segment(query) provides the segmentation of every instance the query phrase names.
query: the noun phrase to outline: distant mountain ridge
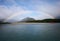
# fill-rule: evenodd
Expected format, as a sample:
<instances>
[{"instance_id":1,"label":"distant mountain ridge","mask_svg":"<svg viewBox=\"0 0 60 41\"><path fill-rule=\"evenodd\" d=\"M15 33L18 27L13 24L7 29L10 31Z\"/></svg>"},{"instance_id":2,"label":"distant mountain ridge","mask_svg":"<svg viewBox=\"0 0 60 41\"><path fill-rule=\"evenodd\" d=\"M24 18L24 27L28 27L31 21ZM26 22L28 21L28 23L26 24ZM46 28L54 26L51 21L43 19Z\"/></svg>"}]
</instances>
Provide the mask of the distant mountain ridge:
<instances>
[{"instance_id":1,"label":"distant mountain ridge","mask_svg":"<svg viewBox=\"0 0 60 41\"><path fill-rule=\"evenodd\" d=\"M0 24L5 24L16 23L60 23L60 19L48 19L40 20L36 20L33 18L27 17L21 20L22 21L12 22L3 22L3 20L0 20Z\"/></svg>"},{"instance_id":2,"label":"distant mountain ridge","mask_svg":"<svg viewBox=\"0 0 60 41\"><path fill-rule=\"evenodd\" d=\"M53 23L57 22L60 23L60 19L48 19L40 20L36 20L33 18L27 17L23 19L19 22L29 22L33 23L31 22L42 23L51 23L49 22Z\"/></svg>"},{"instance_id":3,"label":"distant mountain ridge","mask_svg":"<svg viewBox=\"0 0 60 41\"><path fill-rule=\"evenodd\" d=\"M28 17L27 17L23 19L22 18L21 22L28 21L34 21L36 19Z\"/></svg>"}]
</instances>

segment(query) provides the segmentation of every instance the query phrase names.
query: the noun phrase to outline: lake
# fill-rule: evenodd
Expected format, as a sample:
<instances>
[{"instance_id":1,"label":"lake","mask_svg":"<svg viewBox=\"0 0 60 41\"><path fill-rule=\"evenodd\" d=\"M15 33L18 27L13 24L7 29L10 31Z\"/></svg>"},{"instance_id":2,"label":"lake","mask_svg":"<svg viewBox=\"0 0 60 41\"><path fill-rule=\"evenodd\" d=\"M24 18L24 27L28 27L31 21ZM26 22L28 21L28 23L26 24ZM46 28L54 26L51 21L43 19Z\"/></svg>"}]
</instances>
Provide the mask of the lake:
<instances>
[{"instance_id":1,"label":"lake","mask_svg":"<svg viewBox=\"0 0 60 41\"><path fill-rule=\"evenodd\" d=\"M0 25L0 41L60 41L60 23L28 23L24 24L26 23L22 24L21 23L19 24L8 24Z\"/></svg>"}]
</instances>

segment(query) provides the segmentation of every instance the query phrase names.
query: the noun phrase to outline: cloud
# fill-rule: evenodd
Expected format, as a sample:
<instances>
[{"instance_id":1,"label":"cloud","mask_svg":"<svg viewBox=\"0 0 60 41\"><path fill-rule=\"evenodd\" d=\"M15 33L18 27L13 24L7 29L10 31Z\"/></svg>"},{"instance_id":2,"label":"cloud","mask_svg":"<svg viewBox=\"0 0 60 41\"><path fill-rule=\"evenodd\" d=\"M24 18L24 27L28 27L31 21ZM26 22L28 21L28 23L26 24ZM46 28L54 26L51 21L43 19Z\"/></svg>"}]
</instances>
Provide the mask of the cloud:
<instances>
[{"instance_id":1,"label":"cloud","mask_svg":"<svg viewBox=\"0 0 60 41\"><path fill-rule=\"evenodd\" d=\"M40 5L35 6L34 10L45 13L46 14L48 14L54 17L58 16L59 14L60 16L60 8L59 10L60 7L55 5L53 5L49 3L45 3Z\"/></svg>"},{"instance_id":2,"label":"cloud","mask_svg":"<svg viewBox=\"0 0 60 41\"><path fill-rule=\"evenodd\" d=\"M33 14L33 13L36 13L37 15L34 14L36 16L30 15L32 17L37 19L41 18L41 19L45 19L45 18L53 18L53 17L57 17L58 15L60 15L60 7L59 6L60 6L60 1L56 1L51 4L50 2L48 2L48 0L29 0L28 2L27 0L2 0L2 3L1 0L0 1L1 3L0 3L0 17L5 19L5 21L11 20L11 19L15 19L15 17L18 17L19 16L20 17L20 16L25 14L27 16L28 14ZM52 1L52 0L51 1ZM2 4L2 5L1 4ZM24 16L23 17L24 17Z\"/></svg>"},{"instance_id":3,"label":"cloud","mask_svg":"<svg viewBox=\"0 0 60 41\"><path fill-rule=\"evenodd\" d=\"M5 20L5 21L9 20L16 16L23 14L33 13L32 12L32 11L24 9L22 6L14 6L16 5L12 6L9 8L8 8L5 6L0 6L0 15L6 19ZM2 14L3 15L1 15L1 14Z\"/></svg>"},{"instance_id":4,"label":"cloud","mask_svg":"<svg viewBox=\"0 0 60 41\"><path fill-rule=\"evenodd\" d=\"M16 0L5 0L4 3L7 4L8 3L7 7L6 5L0 5L0 17L6 20L3 21L7 21L19 15L24 14L32 13L32 11L28 10L27 9L27 8L19 5L14 1ZM8 7L8 6L11 2L12 3L14 4L12 5Z\"/></svg>"},{"instance_id":5,"label":"cloud","mask_svg":"<svg viewBox=\"0 0 60 41\"><path fill-rule=\"evenodd\" d=\"M5 18L10 15L12 11L7 8L6 6L2 5L0 5L0 16L3 18Z\"/></svg>"}]
</instances>

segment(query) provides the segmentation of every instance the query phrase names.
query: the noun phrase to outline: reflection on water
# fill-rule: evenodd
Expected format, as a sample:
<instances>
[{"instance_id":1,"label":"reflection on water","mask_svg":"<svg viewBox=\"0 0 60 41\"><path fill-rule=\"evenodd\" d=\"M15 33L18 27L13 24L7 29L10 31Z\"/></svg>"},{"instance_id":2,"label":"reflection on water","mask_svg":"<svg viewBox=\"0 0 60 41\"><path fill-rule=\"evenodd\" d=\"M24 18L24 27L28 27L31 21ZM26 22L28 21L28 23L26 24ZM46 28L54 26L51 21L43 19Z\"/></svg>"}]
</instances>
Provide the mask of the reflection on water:
<instances>
[{"instance_id":1,"label":"reflection on water","mask_svg":"<svg viewBox=\"0 0 60 41\"><path fill-rule=\"evenodd\" d=\"M50 24L52 23L41 23L39 24L18 24L10 25L12 24L7 24L0 26L0 41L60 41L60 31L59 33L60 29L59 26L60 28L60 23Z\"/></svg>"}]
</instances>

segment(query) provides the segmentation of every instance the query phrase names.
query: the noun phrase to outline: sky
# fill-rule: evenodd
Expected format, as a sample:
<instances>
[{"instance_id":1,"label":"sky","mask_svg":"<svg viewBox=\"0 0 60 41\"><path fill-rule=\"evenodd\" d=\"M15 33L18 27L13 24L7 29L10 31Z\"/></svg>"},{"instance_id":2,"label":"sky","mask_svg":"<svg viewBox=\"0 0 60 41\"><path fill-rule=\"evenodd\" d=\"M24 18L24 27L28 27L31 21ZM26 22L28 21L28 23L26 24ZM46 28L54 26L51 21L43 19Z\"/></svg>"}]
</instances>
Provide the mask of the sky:
<instances>
[{"instance_id":1,"label":"sky","mask_svg":"<svg viewBox=\"0 0 60 41\"><path fill-rule=\"evenodd\" d=\"M41 19L46 19L50 18L55 19L56 18L60 18L60 0L0 0L0 19L4 19L4 21L9 21L13 22L14 21L18 21L22 20L22 19L27 17L31 17L37 20L38 19L43 20Z\"/></svg>"}]
</instances>

